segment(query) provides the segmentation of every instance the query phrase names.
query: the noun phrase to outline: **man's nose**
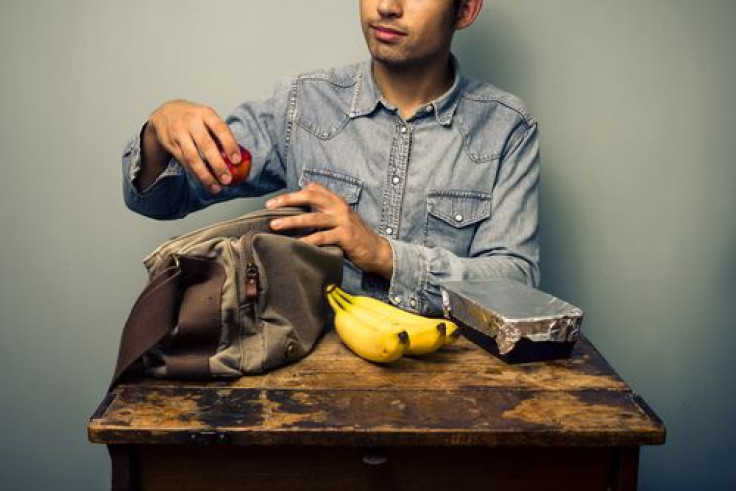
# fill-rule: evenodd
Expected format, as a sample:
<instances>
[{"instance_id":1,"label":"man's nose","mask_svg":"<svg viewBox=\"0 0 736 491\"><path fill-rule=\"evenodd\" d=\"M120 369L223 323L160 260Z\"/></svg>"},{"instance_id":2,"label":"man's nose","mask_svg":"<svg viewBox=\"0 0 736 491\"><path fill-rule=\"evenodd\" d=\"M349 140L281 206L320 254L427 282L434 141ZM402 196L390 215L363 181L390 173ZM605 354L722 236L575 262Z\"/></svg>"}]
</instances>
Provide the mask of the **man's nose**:
<instances>
[{"instance_id":1,"label":"man's nose","mask_svg":"<svg viewBox=\"0 0 736 491\"><path fill-rule=\"evenodd\" d=\"M377 7L378 12L382 17L387 18L395 18L400 17L403 13L403 0L379 0Z\"/></svg>"}]
</instances>

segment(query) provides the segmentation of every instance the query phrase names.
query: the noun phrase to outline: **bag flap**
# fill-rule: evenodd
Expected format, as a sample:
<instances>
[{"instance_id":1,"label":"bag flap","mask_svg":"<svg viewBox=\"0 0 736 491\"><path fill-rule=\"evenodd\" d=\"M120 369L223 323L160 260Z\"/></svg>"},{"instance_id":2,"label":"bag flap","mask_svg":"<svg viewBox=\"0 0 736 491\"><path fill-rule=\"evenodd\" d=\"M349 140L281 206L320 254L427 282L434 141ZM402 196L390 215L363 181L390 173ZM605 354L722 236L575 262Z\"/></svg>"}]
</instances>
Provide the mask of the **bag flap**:
<instances>
[{"instance_id":1,"label":"bag flap","mask_svg":"<svg viewBox=\"0 0 736 491\"><path fill-rule=\"evenodd\" d=\"M306 209L295 207L286 207L273 210L261 209L230 220L219 222L170 239L160 245L142 261L151 276L168 265L167 258L174 253L180 254L192 245L215 238L230 237L238 237L250 230L263 231L270 231L269 223L272 219L285 216L291 216L304 213Z\"/></svg>"}]
</instances>

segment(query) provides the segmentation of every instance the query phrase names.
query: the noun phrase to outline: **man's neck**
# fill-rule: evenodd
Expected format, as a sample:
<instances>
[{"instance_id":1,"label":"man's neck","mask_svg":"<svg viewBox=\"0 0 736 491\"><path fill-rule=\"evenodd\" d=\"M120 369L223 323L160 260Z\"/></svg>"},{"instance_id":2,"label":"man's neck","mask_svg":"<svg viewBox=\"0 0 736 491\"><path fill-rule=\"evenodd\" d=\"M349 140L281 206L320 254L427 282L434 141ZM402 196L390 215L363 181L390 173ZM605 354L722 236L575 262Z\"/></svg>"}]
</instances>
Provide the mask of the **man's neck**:
<instances>
[{"instance_id":1,"label":"man's neck","mask_svg":"<svg viewBox=\"0 0 736 491\"><path fill-rule=\"evenodd\" d=\"M446 92L452 86L454 75L448 55L434 63L419 66L399 67L390 66L374 60L372 64L372 71L375 82L385 99L391 104L397 108L404 119L408 119L415 114L417 108L437 98Z\"/></svg>"}]
</instances>

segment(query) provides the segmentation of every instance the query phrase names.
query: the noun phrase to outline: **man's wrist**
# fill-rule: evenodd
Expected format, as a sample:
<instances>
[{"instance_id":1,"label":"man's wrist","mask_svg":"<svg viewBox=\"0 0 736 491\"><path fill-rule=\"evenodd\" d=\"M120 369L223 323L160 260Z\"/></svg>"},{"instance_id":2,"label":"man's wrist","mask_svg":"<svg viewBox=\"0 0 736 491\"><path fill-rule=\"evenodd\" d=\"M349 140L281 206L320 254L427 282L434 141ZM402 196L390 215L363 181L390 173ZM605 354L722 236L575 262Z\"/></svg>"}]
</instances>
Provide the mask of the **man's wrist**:
<instances>
[{"instance_id":1,"label":"man's wrist","mask_svg":"<svg viewBox=\"0 0 736 491\"><path fill-rule=\"evenodd\" d=\"M386 279L390 279L393 273L393 251L388 241L385 237L378 235L378 246L376 249L373 272L381 276Z\"/></svg>"},{"instance_id":2,"label":"man's wrist","mask_svg":"<svg viewBox=\"0 0 736 491\"><path fill-rule=\"evenodd\" d=\"M166 168L170 155L166 151L159 143L153 126L149 120L142 129L140 138L141 142L141 163L140 172L134 184L138 190L140 192L148 188Z\"/></svg>"}]
</instances>

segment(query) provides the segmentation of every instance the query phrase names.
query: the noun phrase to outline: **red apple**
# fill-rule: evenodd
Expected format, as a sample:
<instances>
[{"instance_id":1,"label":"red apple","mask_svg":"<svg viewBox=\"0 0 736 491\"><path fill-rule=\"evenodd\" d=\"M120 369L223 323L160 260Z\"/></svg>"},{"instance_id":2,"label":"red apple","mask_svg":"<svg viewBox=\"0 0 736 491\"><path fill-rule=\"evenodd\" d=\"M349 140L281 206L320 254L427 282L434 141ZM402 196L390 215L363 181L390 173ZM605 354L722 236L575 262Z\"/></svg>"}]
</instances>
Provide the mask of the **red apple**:
<instances>
[{"instance_id":1,"label":"red apple","mask_svg":"<svg viewBox=\"0 0 736 491\"><path fill-rule=\"evenodd\" d=\"M250 153L247 149L240 145L238 145L240 150L241 160L239 164L233 164L225 151L221 149L221 155L232 177L231 185L238 184L244 181L249 174L251 168L252 158Z\"/></svg>"}]
</instances>

